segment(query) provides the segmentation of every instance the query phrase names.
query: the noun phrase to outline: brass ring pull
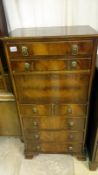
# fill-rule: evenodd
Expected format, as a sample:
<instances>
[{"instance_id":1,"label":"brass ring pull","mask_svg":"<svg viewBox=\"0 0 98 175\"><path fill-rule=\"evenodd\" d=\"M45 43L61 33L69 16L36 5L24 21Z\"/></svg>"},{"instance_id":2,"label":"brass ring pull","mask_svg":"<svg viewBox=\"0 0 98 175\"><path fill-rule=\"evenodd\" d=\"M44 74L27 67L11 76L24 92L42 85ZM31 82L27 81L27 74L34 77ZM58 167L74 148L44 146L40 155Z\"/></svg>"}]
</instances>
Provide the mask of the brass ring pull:
<instances>
[{"instance_id":1,"label":"brass ring pull","mask_svg":"<svg viewBox=\"0 0 98 175\"><path fill-rule=\"evenodd\" d=\"M72 114L72 110L71 106L68 106L67 108L67 112L68 114Z\"/></svg>"},{"instance_id":2,"label":"brass ring pull","mask_svg":"<svg viewBox=\"0 0 98 175\"><path fill-rule=\"evenodd\" d=\"M30 67L30 63L26 62L25 64L24 62L24 67L26 71L29 71Z\"/></svg>"},{"instance_id":3,"label":"brass ring pull","mask_svg":"<svg viewBox=\"0 0 98 175\"><path fill-rule=\"evenodd\" d=\"M21 49L23 57L24 56L29 56L28 49L26 46L22 46Z\"/></svg>"},{"instance_id":4,"label":"brass ring pull","mask_svg":"<svg viewBox=\"0 0 98 175\"><path fill-rule=\"evenodd\" d=\"M74 139L74 136L73 135L69 135L69 139L72 140Z\"/></svg>"},{"instance_id":5,"label":"brass ring pull","mask_svg":"<svg viewBox=\"0 0 98 175\"><path fill-rule=\"evenodd\" d=\"M71 146L69 146L68 149L69 151L73 151L73 147Z\"/></svg>"},{"instance_id":6,"label":"brass ring pull","mask_svg":"<svg viewBox=\"0 0 98 175\"><path fill-rule=\"evenodd\" d=\"M77 66L77 61L71 61L71 66L72 68L76 68Z\"/></svg>"},{"instance_id":7,"label":"brass ring pull","mask_svg":"<svg viewBox=\"0 0 98 175\"><path fill-rule=\"evenodd\" d=\"M39 134L36 134L34 135L35 139L39 139L40 135L39 137Z\"/></svg>"},{"instance_id":8,"label":"brass ring pull","mask_svg":"<svg viewBox=\"0 0 98 175\"><path fill-rule=\"evenodd\" d=\"M72 55L77 55L78 53L78 45L77 44L73 44L71 49L72 53Z\"/></svg>"},{"instance_id":9,"label":"brass ring pull","mask_svg":"<svg viewBox=\"0 0 98 175\"><path fill-rule=\"evenodd\" d=\"M38 149L36 150L38 150L42 149L41 148L40 144L39 146L38 144L36 148Z\"/></svg>"},{"instance_id":10,"label":"brass ring pull","mask_svg":"<svg viewBox=\"0 0 98 175\"><path fill-rule=\"evenodd\" d=\"M33 107L32 111L34 112L32 113L37 113L38 111L36 107Z\"/></svg>"},{"instance_id":11,"label":"brass ring pull","mask_svg":"<svg viewBox=\"0 0 98 175\"><path fill-rule=\"evenodd\" d=\"M37 121L33 121L33 126L38 126L38 122Z\"/></svg>"},{"instance_id":12,"label":"brass ring pull","mask_svg":"<svg viewBox=\"0 0 98 175\"><path fill-rule=\"evenodd\" d=\"M67 124L71 127L75 126L74 125L74 122L72 121L71 121Z\"/></svg>"}]
</instances>

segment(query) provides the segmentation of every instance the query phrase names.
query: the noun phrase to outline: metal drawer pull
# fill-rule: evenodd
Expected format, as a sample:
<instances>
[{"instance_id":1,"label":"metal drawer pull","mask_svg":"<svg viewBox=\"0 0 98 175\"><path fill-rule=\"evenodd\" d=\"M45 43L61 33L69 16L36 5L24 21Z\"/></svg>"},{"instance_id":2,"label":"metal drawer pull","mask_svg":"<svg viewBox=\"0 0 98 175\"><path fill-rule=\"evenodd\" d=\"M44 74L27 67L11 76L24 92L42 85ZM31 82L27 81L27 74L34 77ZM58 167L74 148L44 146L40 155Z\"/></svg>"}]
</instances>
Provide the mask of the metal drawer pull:
<instances>
[{"instance_id":1,"label":"metal drawer pull","mask_svg":"<svg viewBox=\"0 0 98 175\"><path fill-rule=\"evenodd\" d=\"M72 113L72 109L71 106L68 106L67 111L67 113L71 114Z\"/></svg>"},{"instance_id":2,"label":"metal drawer pull","mask_svg":"<svg viewBox=\"0 0 98 175\"><path fill-rule=\"evenodd\" d=\"M77 66L77 61L71 61L71 66L72 68L76 68Z\"/></svg>"},{"instance_id":3,"label":"metal drawer pull","mask_svg":"<svg viewBox=\"0 0 98 175\"><path fill-rule=\"evenodd\" d=\"M77 44L73 44L72 47L72 55L77 55L78 53L78 45Z\"/></svg>"},{"instance_id":4,"label":"metal drawer pull","mask_svg":"<svg viewBox=\"0 0 98 175\"><path fill-rule=\"evenodd\" d=\"M34 114L35 113L38 112L38 109L35 107L34 106L32 110Z\"/></svg>"},{"instance_id":5,"label":"metal drawer pull","mask_svg":"<svg viewBox=\"0 0 98 175\"><path fill-rule=\"evenodd\" d=\"M26 62L25 64L24 62L24 67L27 72L30 68L30 63Z\"/></svg>"},{"instance_id":6,"label":"metal drawer pull","mask_svg":"<svg viewBox=\"0 0 98 175\"><path fill-rule=\"evenodd\" d=\"M39 146L38 144L36 148L38 149L36 150L38 150L42 149L41 148L40 144Z\"/></svg>"},{"instance_id":7,"label":"metal drawer pull","mask_svg":"<svg viewBox=\"0 0 98 175\"><path fill-rule=\"evenodd\" d=\"M73 140L74 138L74 136L73 135L69 135L69 139Z\"/></svg>"},{"instance_id":8,"label":"metal drawer pull","mask_svg":"<svg viewBox=\"0 0 98 175\"><path fill-rule=\"evenodd\" d=\"M68 148L69 151L72 151L73 149L72 145L71 147L70 145Z\"/></svg>"},{"instance_id":9,"label":"metal drawer pull","mask_svg":"<svg viewBox=\"0 0 98 175\"><path fill-rule=\"evenodd\" d=\"M35 139L39 139L40 135L39 137L39 134L35 134L34 138L35 136Z\"/></svg>"},{"instance_id":10,"label":"metal drawer pull","mask_svg":"<svg viewBox=\"0 0 98 175\"><path fill-rule=\"evenodd\" d=\"M33 126L38 126L38 122L37 121L33 121Z\"/></svg>"},{"instance_id":11,"label":"metal drawer pull","mask_svg":"<svg viewBox=\"0 0 98 175\"><path fill-rule=\"evenodd\" d=\"M72 121L71 121L68 123L70 127L73 127L74 126L74 122Z\"/></svg>"},{"instance_id":12,"label":"metal drawer pull","mask_svg":"<svg viewBox=\"0 0 98 175\"><path fill-rule=\"evenodd\" d=\"M24 56L28 56L29 55L28 50L29 49L25 46L22 46L21 49L23 57Z\"/></svg>"}]
</instances>

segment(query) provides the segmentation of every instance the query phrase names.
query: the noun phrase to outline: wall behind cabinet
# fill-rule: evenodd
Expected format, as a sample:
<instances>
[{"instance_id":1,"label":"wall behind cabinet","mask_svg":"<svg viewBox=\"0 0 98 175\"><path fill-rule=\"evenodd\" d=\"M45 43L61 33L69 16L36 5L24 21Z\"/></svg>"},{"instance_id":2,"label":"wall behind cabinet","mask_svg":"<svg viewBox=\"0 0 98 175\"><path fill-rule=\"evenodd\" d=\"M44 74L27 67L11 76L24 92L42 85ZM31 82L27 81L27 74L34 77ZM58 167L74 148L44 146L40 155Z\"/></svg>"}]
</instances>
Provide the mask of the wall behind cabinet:
<instances>
[{"instance_id":1,"label":"wall behind cabinet","mask_svg":"<svg viewBox=\"0 0 98 175\"><path fill-rule=\"evenodd\" d=\"M98 15L98 0L3 0L5 11L6 13L7 23L9 31L15 29L15 28L26 27L32 27L49 26L53 26L72 25L90 25L94 27L94 28L98 30L98 19L97 21Z\"/></svg>"}]
</instances>

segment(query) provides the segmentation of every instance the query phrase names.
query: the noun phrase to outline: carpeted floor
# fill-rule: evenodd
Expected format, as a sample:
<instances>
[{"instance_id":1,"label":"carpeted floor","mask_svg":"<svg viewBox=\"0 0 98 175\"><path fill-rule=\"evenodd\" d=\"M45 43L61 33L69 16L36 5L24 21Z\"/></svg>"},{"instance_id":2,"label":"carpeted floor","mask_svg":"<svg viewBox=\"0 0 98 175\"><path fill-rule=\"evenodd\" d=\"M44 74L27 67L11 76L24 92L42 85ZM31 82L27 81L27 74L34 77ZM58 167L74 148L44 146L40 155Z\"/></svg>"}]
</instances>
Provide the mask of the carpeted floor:
<instances>
[{"instance_id":1,"label":"carpeted floor","mask_svg":"<svg viewBox=\"0 0 98 175\"><path fill-rule=\"evenodd\" d=\"M40 154L36 156L32 159L30 160L24 159L24 152L23 154L24 148L23 143L21 143L19 139L17 139L10 137L0 137L0 175L74 175L74 164L73 159L70 155L56 154Z\"/></svg>"}]
</instances>

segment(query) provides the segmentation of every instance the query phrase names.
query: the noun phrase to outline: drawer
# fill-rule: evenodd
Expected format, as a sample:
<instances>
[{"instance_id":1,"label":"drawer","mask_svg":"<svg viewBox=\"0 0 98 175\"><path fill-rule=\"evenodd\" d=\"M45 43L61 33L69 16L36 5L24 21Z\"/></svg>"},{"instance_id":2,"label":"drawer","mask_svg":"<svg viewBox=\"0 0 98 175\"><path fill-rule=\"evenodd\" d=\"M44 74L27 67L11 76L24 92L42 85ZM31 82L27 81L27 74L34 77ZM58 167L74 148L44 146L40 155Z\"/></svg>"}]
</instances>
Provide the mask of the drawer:
<instances>
[{"instance_id":1,"label":"drawer","mask_svg":"<svg viewBox=\"0 0 98 175\"><path fill-rule=\"evenodd\" d=\"M60 105L55 105L54 107L55 109L54 110L56 115L65 115L78 117L79 116L86 116L87 112L87 106L85 105L71 104L58 104Z\"/></svg>"},{"instance_id":2,"label":"drawer","mask_svg":"<svg viewBox=\"0 0 98 175\"><path fill-rule=\"evenodd\" d=\"M26 144L25 145L25 150L29 151L27 152L33 152L31 151L36 152L51 153L78 153L82 151L82 145L80 144L75 144L61 143L62 144L58 143L38 143L32 144L28 143Z\"/></svg>"},{"instance_id":3,"label":"drawer","mask_svg":"<svg viewBox=\"0 0 98 175\"><path fill-rule=\"evenodd\" d=\"M35 117L31 118L25 117L22 119L23 121L24 128L25 132L31 132L36 129L43 130L51 130L60 129L73 130L77 131L78 130L83 130L84 128L85 123L85 119L83 118L70 118L70 117L68 118L56 116L51 116L53 117Z\"/></svg>"},{"instance_id":4,"label":"drawer","mask_svg":"<svg viewBox=\"0 0 98 175\"><path fill-rule=\"evenodd\" d=\"M21 115L24 116L30 117L33 116L51 115L52 111L51 112L52 108L51 110L51 105L36 105L38 104L26 105L25 104L23 105L23 104L18 106L21 106L19 107Z\"/></svg>"},{"instance_id":5,"label":"drawer","mask_svg":"<svg viewBox=\"0 0 98 175\"><path fill-rule=\"evenodd\" d=\"M33 61L29 60L30 61L26 60L20 61L21 60L17 61L11 61L11 65L13 73L14 72L25 72L30 71L28 72L37 71L64 71L71 70L69 71L78 70L87 70L91 68L91 60L89 59L80 59L74 60L76 59L72 60L59 60L53 59L55 60L51 59L52 60L47 59L49 60L31 60Z\"/></svg>"},{"instance_id":6,"label":"drawer","mask_svg":"<svg viewBox=\"0 0 98 175\"><path fill-rule=\"evenodd\" d=\"M41 42L35 42L31 41L27 42L21 40L20 42L15 41L12 43L9 42L7 45L8 50L9 54L10 57L14 59L16 57L22 56L25 57L31 56L44 55L66 55L64 56L71 55L91 55L92 53L93 48L93 44L92 40L84 40L76 41L78 40L68 41L59 41Z\"/></svg>"},{"instance_id":7,"label":"drawer","mask_svg":"<svg viewBox=\"0 0 98 175\"><path fill-rule=\"evenodd\" d=\"M88 73L80 73L82 74L76 73L67 73L51 74L40 74L34 73L32 74L14 74L14 78L17 92L18 96L18 99L20 103L44 103L49 103L51 104L59 102L64 103L87 103L88 97L88 90L90 74Z\"/></svg>"},{"instance_id":8,"label":"drawer","mask_svg":"<svg viewBox=\"0 0 98 175\"><path fill-rule=\"evenodd\" d=\"M83 141L83 132L75 132L63 130L59 131L43 131L35 130L37 131L29 132L25 132L25 138L26 140L30 140L32 142L60 142L58 143L65 142L70 142L68 143L73 142L82 143Z\"/></svg>"}]
</instances>

